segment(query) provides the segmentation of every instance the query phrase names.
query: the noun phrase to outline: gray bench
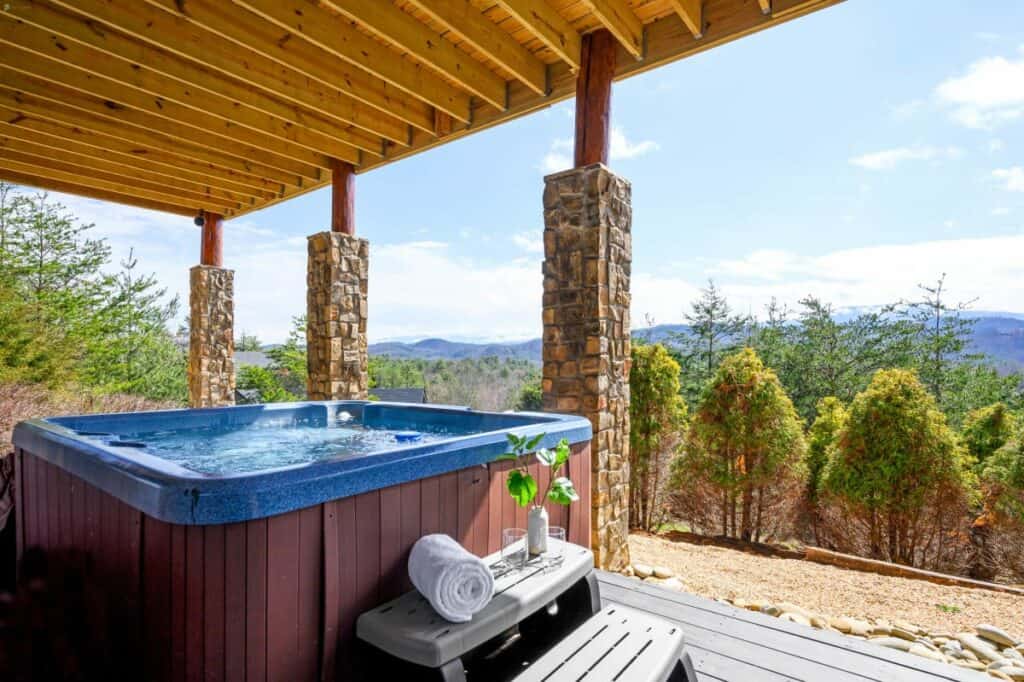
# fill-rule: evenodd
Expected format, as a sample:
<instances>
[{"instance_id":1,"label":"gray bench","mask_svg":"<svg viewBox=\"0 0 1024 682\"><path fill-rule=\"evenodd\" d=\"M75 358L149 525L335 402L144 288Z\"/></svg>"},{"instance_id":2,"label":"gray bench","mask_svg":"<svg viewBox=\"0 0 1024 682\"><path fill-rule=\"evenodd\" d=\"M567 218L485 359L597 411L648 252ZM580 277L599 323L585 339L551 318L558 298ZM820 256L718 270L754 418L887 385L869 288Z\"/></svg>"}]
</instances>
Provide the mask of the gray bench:
<instances>
[{"instance_id":1,"label":"gray bench","mask_svg":"<svg viewBox=\"0 0 1024 682\"><path fill-rule=\"evenodd\" d=\"M568 656L566 642L572 642L589 656L605 645L605 661L630 668L630 676L618 678L626 682L634 679L667 680L668 673L658 678L657 670L672 671L682 656L682 634L671 625L652 617L630 613L625 620L606 609L602 612L591 550L565 542L562 565L553 568L542 559L529 561L523 570L502 570L499 553L483 559L495 573L495 594L490 603L469 622L457 624L443 620L420 594L414 590L361 615L356 624L357 638L372 648L363 655L364 677L381 679L380 672L386 668L410 680L433 677L448 682L464 682L467 659L498 643L519 639L543 643L560 642L547 653L537 657L527 673L542 662L554 668L571 663L567 670L574 670L585 658ZM567 680L558 671L553 677L524 677L523 680ZM642 640L652 642L643 653L633 644ZM633 677L633 671L650 671L650 677ZM672 677L673 682L686 682L686 677ZM588 680L606 679L587 675ZM637 658L627 667L627 658ZM620 633L609 641L610 633ZM598 635L589 639L588 631ZM622 633L629 634L619 643Z\"/></svg>"}]
</instances>

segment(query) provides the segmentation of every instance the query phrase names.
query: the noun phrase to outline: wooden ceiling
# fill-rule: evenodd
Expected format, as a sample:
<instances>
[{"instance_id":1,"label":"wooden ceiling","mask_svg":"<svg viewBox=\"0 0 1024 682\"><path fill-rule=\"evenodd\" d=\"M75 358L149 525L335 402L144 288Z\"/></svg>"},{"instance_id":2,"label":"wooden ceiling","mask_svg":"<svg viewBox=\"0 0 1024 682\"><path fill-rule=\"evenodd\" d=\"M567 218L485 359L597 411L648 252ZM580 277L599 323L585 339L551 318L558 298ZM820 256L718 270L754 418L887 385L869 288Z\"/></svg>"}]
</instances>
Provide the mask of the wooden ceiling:
<instances>
[{"instance_id":1,"label":"wooden ceiling","mask_svg":"<svg viewBox=\"0 0 1024 682\"><path fill-rule=\"evenodd\" d=\"M332 158L351 162L360 173L573 97L582 33L606 27L620 43L617 78L625 78L841 1L823 0L19 0L0 4L0 180L187 215L203 210L233 217L329 184Z\"/></svg>"}]
</instances>

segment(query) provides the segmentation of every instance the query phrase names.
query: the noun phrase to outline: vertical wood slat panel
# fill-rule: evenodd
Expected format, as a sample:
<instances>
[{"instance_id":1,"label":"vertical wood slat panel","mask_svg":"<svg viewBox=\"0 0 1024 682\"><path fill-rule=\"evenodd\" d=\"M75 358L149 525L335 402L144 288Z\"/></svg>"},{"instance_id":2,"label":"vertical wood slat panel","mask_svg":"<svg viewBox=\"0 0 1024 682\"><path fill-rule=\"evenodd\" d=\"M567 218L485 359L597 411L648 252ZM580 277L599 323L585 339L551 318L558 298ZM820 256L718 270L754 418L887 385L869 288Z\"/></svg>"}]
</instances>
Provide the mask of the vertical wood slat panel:
<instances>
[{"instance_id":1,"label":"vertical wood slat panel","mask_svg":"<svg viewBox=\"0 0 1024 682\"><path fill-rule=\"evenodd\" d=\"M250 681L267 680L267 655L266 648L268 623L267 619L268 575L268 519L259 519L246 522L246 679Z\"/></svg>"},{"instance_id":2,"label":"vertical wood slat panel","mask_svg":"<svg viewBox=\"0 0 1024 682\"><path fill-rule=\"evenodd\" d=\"M420 480L405 483L400 486L401 502L400 545L402 549L397 570L400 577L399 589L401 593L411 590L413 586L408 576L408 557L412 546L421 536L421 497Z\"/></svg>"},{"instance_id":3,"label":"vertical wood slat panel","mask_svg":"<svg viewBox=\"0 0 1024 682\"><path fill-rule=\"evenodd\" d=\"M73 542L71 528L71 499L69 494L71 486L69 476L62 468L54 466L55 474L54 478L57 515L57 547L63 549L71 547Z\"/></svg>"},{"instance_id":4,"label":"vertical wood slat panel","mask_svg":"<svg viewBox=\"0 0 1024 682\"><path fill-rule=\"evenodd\" d=\"M322 579L323 515L319 504L302 510L298 512L300 524L299 539L299 550L295 557L297 563L298 591L296 604L298 623L298 647L292 656L294 663L293 680L317 680L320 663L320 629L322 608L320 602Z\"/></svg>"},{"instance_id":5,"label":"vertical wood slat panel","mask_svg":"<svg viewBox=\"0 0 1024 682\"><path fill-rule=\"evenodd\" d=\"M27 459L23 451L19 447L14 454L14 504L16 525L15 529L16 537L16 566L20 566L20 562L25 548L27 519L29 515L26 511L24 500L26 485L25 468Z\"/></svg>"},{"instance_id":6,"label":"vertical wood slat panel","mask_svg":"<svg viewBox=\"0 0 1024 682\"><path fill-rule=\"evenodd\" d=\"M79 548L85 548L85 537L87 532L86 519L86 503L87 495L86 488L89 487L84 481L76 476L70 476L71 488L72 516L71 515L72 528L72 542L74 547Z\"/></svg>"},{"instance_id":7,"label":"vertical wood slat panel","mask_svg":"<svg viewBox=\"0 0 1024 682\"><path fill-rule=\"evenodd\" d=\"M50 550L59 548L59 496L56 489L57 468L49 463L45 463L45 474L46 506L44 510L46 521L46 540L45 549Z\"/></svg>"},{"instance_id":8,"label":"vertical wood slat panel","mask_svg":"<svg viewBox=\"0 0 1024 682\"><path fill-rule=\"evenodd\" d=\"M501 546L502 514L502 495L504 488L504 475L502 466L505 462L492 462L487 465L488 482L487 505L488 530L487 537L487 553L497 552Z\"/></svg>"},{"instance_id":9,"label":"vertical wood slat panel","mask_svg":"<svg viewBox=\"0 0 1024 682\"><path fill-rule=\"evenodd\" d=\"M459 535L459 519L458 514L459 504L459 472L451 472L439 476L439 532L458 539Z\"/></svg>"},{"instance_id":10,"label":"vertical wood slat panel","mask_svg":"<svg viewBox=\"0 0 1024 682\"><path fill-rule=\"evenodd\" d=\"M203 608L204 612L203 631L204 642L203 665L204 680L211 682L219 682L224 676L225 581L225 529L223 525L211 525L203 527Z\"/></svg>"},{"instance_id":11,"label":"vertical wood slat panel","mask_svg":"<svg viewBox=\"0 0 1024 682\"><path fill-rule=\"evenodd\" d=\"M124 658L126 664L137 670L142 649L142 616L141 612L142 578L142 513L117 499L117 523L116 540L119 550L118 562L123 569L116 572L122 597L121 604L123 615L120 620L126 630L123 641L128 650Z\"/></svg>"},{"instance_id":12,"label":"vertical wood slat panel","mask_svg":"<svg viewBox=\"0 0 1024 682\"><path fill-rule=\"evenodd\" d=\"M379 570L380 588L379 599L382 603L401 594L402 577L398 571L402 552L401 541L401 491L399 486L392 486L379 490L380 510L379 514L380 556Z\"/></svg>"},{"instance_id":13,"label":"vertical wood slat panel","mask_svg":"<svg viewBox=\"0 0 1024 682\"><path fill-rule=\"evenodd\" d=\"M356 610L360 613L373 607L380 602L379 595L379 586L381 570L380 561L381 526L380 509L380 495L378 490L358 495L355 499L356 531L356 550L355 554L356 564Z\"/></svg>"},{"instance_id":14,"label":"vertical wood slat panel","mask_svg":"<svg viewBox=\"0 0 1024 682\"><path fill-rule=\"evenodd\" d=\"M299 679L294 674L296 669L295 654L299 648L298 607L298 561L300 525L300 514L296 510L282 515L270 517L268 523L267 637L267 678L273 682L283 682Z\"/></svg>"},{"instance_id":15,"label":"vertical wood slat panel","mask_svg":"<svg viewBox=\"0 0 1024 682\"><path fill-rule=\"evenodd\" d=\"M225 526L225 551L224 574L225 579L224 640L225 653L224 660L224 677L227 682L243 682L246 678L246 651L247 556L247 523L233 523Z\"/></svg>"},{"instance_id":16,"label":"vertical wood slat panel","mask_svg":"<svg viewBox=\"0 0 1024 682\"><path fill-rule=\"evenodd\" d=\"M170 651L172 630L171 585L172 571L171 526L146 515L143 522L143 578L144 584L142 605L145 660L145 668L150 679L168 680L171 669Z\"/></svg>"},{"instance_id":17,"label":"vertical wood slat panel","mask_svg":"<svg viewBox=\"0 0 1024 682\"><path fill-rule=\"evenodd\" d=\"M322 635L323 646L321 654L321 680L335 680L335 658L339 641L339 625L343 610L341 589L340 530L339 508L341 501L336 500L319 505L322 515L323 537L323 601L322 608L323 612Z\"/></svg>"},{"instance_id":18,"label":"vertical wood slat panel","mask_svg":"<svg viewBox=\"0 0 1024 682\"><path fill-rule=\"evenodd\" d=\"M188 682L202 682L204 674L204 636L205 626L203 573L204 569L204 545L203 526L186 526L185 531L186 554L185 597L186 618L185 639L185 677Z\"/></svg>"},{"instance_id":19,"label":"vertical wood slat panel","mask_svg":"<svg viewBox=\"0 0 1024 682\"><path fill-rule=\"evenodd\" d=\"M476 466L458 471L459 499L458 514L458 541L471 552L481 556L486 553L487 541L487 506L485 502L488 486L487 468Z\"/></svg>"},{"instance_id":20,"label":"vertical wood slat panel","mask_svg":"<svg viewBox=\"0 0 1024 682\"><path fill-rule=\"evenodd\" d=\"M440 532L441 527L440 516L440 477L434 476L420 481L420 516L421 534L426 535Z\"/></svg>"},{"instance_id":21,"label":"vertical wood slat panel","mask_svg":"<svg viewBox=\"0 0 1024 682\"><path fill-rule=\"evenodd\" d=\"M171 600L170 610L171 623L170 679L174 682L184 682L186 675L186 633L188 625L187 614L187 551L186 526L172 525L171 530L170 548Z\"/></svg>"},{"instance_id":22,"label":"vertical wood slat panel","mask_svg":"<svg viewBox=\"0 0 1024 682\"><path fill-rule=\"evenodd\" d=\"M94 558L100 547L101 530L100 526L103 492L91 485L87 485L85 491L85 524L86 528L84 541L86 549Z\"/></svg>"},{"instance_id":23,"label":"vertical wood slat panel","mask_svg":"<svg viewBox=\"0 0 1024 682\"><path fill-rule=\"evenodd\" d=\"M354 628L356 619L362 611L362 598L358 580L359 554L364 548L358 543L357 524L357 498L348 498L336 501L337 525L337 542L339 574L339 600L337 604L338 620L337 646L334 660L335 666L334 675L325 666L323 676L323 680L347 679L351 678L352 645L354 638Z\"/></svg>"}]
</instances>

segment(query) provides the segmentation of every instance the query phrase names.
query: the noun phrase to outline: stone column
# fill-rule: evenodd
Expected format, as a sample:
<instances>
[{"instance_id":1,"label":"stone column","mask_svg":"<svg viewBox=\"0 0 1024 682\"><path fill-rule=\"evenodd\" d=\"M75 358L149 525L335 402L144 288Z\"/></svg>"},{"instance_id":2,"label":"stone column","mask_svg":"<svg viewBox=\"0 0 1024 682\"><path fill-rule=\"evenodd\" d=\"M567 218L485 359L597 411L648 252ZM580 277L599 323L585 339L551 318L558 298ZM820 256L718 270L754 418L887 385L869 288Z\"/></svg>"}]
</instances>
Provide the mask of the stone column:
<instances>
[{"instance_id":1,"label":"stone column","mask_svg":"<svg viewBox=\"0 0 1024 682\"><path fill-rule=\"evenodd\" d=\"M599 567L616 571L629 564L628 533L630 312L631 226L631 185L598 163L547 176L544 194L545 246L543 309L543 397L545 410L580 414L589 418L593 426L592 455L592 548Z\"/></svg>"},{"instance_id":2,"label":"stone column","mask_svg":"<svg viewBox=\"0 0 1024 682\"><path fill-rule=\"evenodd\" d=\"M214 407L234 404L235 381L233 323L233 270L205 265L197 265L190 269L190 329L188 374L189 400L190 407Z\"/></svg>"},{"instance_id":3,"label":"stone column","mask_svg":"<svg viewBox=\"0 0 1024 682\"><path fill-rule=\"evenodd\" d=\"M368 241L340 232L321 232L308 237L307 316L308 397L312 400L366 399L369 380L366 330L369 246Z\"/></svg>"}]
</instances>

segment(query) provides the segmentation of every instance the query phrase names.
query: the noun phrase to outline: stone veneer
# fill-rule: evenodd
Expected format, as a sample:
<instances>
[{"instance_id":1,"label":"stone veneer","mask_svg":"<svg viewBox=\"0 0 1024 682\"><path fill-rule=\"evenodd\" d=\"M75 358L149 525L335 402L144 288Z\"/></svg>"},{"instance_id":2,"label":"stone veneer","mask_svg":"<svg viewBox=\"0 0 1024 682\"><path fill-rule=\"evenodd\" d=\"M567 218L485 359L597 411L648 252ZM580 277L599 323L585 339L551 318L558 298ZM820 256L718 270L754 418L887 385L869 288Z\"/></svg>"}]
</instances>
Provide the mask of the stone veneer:
<instances>
[{"instance_id":1,"label":"stone veneer","mask_svg":"<svg viewBox=\"0 0 1024 682\"><path fill-rule=\"evenodd\" d=\"M628 534L630 315L631 226L631 185L600 164L595 164L545 177L544 205L543 382L543 402L546 410L582 414L590 419L594 434L592 444L592 546L599 567L620 571L629 564Z\"/></svg>"},{"instance_id":2,"label":"stone veneer","mask_svg":"<svg viewBox=\"0 0 1024 682\"><path fill-rule=\"evenodd\" d=\"M233 321L233 270L218 267L198 265L190 269L190 328L188 373L189 403L191 407L214 407L234 404L235 381Z\"/></svg>"},{"instance_id":3,"label":"stone veneer","mask_svg":"<svg viewBox=\"0 0 1024 682\"><path fill-rule=\"evenodd\" d=\"M341 232L321 232L308 237L307 305L308 397L312 400L347 399L366 399L369 380L366 330L369 242Z\"/></svg>"}]
</instances>

